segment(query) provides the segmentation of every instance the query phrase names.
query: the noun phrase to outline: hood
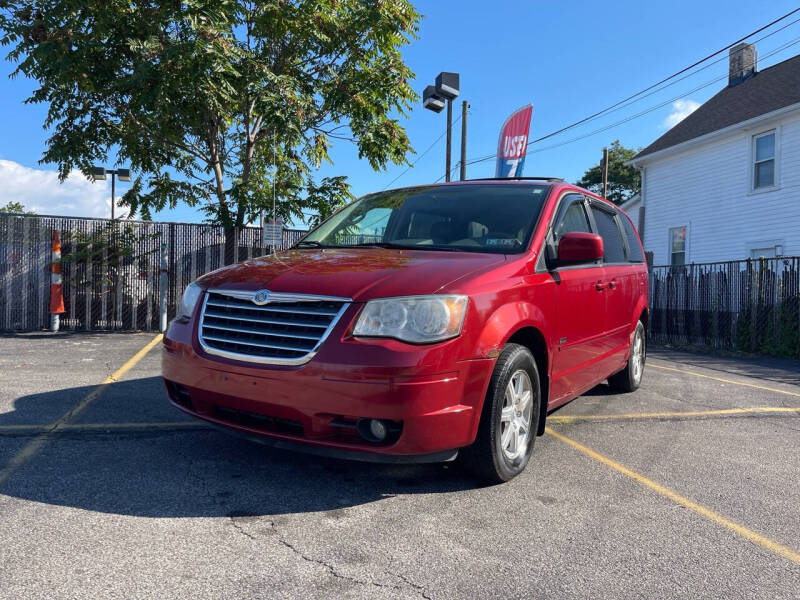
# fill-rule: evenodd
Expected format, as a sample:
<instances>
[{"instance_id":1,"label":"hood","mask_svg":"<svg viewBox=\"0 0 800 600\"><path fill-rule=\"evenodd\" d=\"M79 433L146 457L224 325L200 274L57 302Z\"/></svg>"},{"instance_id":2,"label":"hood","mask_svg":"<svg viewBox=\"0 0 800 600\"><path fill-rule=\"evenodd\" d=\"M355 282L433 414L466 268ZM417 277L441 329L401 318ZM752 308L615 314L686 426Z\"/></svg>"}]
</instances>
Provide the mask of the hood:
<instances>
[{"instance_id":1,"label":"hood","mask_svg":"<svg viewBox=\"0 0 800 600\"><path fill-rule=\"evenodd\" d=\"M343 248L339 249L311 249L291 250L250 260L214 271L200 278L197 282L205 288L218 288L254 290L264 288L274 292L288 292L347 297L357 301L365 301L373 298L434 293L445 285L470 274L504 262L505 255L461 252L426 251L371 248Z\"/></svg>"}]
</instances>

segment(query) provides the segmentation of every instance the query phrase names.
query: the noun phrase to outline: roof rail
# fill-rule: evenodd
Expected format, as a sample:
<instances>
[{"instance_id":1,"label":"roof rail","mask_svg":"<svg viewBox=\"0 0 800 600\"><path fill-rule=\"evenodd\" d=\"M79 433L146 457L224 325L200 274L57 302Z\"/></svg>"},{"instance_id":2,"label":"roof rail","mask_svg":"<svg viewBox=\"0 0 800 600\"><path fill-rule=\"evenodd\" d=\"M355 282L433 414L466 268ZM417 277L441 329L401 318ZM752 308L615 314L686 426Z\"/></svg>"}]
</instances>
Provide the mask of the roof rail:
<instances>
[{"instance_id":1,"label":"roof rail","mask_svg":"<svg viewBox=\"0 0 800 600\"><path fill-rule=\"evenodd\" d=\"M533 176L531 177L495 177L477 178L467 180L470 181L511 180L525 180L540 181L559 182L563 182L565 179L556 177L537 176Z\"/></svg>"}]
</instances>

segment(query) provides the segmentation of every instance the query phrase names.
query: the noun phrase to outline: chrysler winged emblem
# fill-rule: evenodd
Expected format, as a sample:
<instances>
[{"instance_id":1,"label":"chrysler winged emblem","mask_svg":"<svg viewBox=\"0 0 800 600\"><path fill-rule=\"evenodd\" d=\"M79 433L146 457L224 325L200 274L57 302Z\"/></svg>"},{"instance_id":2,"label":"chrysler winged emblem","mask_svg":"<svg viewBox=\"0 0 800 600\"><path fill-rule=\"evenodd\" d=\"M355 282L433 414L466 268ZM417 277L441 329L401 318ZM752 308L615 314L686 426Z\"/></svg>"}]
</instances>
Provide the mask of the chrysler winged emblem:
<instances>
[{"instance_id":1,"label":"chrysler winged emblem","mask_svg":"<svg viewBox=\"0 0 800 600\"><path fill-rule=\"evenodd\" d=\"M252 300L255 304L260 306L269 303L270 299L270 292L267 290L259 290L254 293Z\"/></svg>"}]
</instances>

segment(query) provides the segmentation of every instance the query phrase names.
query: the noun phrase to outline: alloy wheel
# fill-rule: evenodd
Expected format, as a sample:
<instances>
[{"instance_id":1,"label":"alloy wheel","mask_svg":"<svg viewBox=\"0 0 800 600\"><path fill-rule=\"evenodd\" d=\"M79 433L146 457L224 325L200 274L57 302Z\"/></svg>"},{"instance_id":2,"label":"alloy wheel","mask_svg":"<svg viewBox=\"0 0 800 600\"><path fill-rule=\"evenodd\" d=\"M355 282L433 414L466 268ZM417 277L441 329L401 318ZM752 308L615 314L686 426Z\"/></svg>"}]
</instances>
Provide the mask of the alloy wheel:
<instances>
[{"instance_id":1,"label":"alloy wheel","mask_svg":"<svg viewBox=\"0 0 800 600\"><path fill-rule=\"evenodd\" d=\"M521 368L513 373L506 386L504 403L501 414L500 433L500 444L506 458L511 461L516 460L526 452L531 431L531 417L533 410L533 394L531 381L527 372Z\"/></svg>"},{"instance_id":2,"label":"alloy wheel","mask_svg":"<svg viewBox=\"0 0 800 600\"><path fill-rule=\"evenodd\" d=\"M643 337L641 330L637 329L634 339L631 355L631 367L633 380L638 385L642 377L644 361L644 346Z\"/></svg>"}]
</instances>

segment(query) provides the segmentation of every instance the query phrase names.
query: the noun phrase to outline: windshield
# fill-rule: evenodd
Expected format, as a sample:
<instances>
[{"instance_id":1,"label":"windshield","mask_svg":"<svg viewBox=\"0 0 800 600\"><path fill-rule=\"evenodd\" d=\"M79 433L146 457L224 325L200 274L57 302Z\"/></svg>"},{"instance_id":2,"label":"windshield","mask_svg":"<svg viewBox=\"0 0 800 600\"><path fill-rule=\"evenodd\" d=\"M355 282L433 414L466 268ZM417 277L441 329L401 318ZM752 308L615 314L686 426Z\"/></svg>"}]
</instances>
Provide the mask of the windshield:
<instances>
[{"instance_id":1,"label":"windshield","mask_svg":"<svg viewBox=\"0 0 800 600\"><path fill-rule=\"evenodd\" d=\"M379 246L420 249L504 253L519 253L525 250L549 189L548 185L493 184L452 186L432 186L383 192L363 197L331 217L298 243L297 247L334 247Z\"/></svg>"}]
</instances>

